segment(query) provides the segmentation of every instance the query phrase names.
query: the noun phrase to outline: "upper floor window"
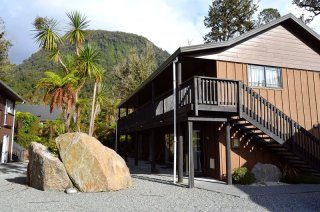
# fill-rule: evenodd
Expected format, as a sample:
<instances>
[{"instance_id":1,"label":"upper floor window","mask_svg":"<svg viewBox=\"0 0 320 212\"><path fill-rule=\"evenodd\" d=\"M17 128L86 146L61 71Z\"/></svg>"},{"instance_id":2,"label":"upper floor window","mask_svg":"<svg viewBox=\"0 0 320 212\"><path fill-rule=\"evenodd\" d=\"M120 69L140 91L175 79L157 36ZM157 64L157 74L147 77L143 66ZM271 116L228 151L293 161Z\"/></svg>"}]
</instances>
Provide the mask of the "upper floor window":
<instances>
[{"instance_id":1,"label":"upper floor window","mask_svg":"<svg viewBox=\"0 0 320 212\"><path fill-rule=\"evenodd\" d=\"M13 108L14 104L13 101L9 100L10 99L6 99L6 113L14 114L12 113L14 113L14 109Z\"/></svg>"},{"instance_id":2,"label":"upper floor window","mask_svg":"<svg viewBox=\"0 0 320 212\"><path fill-rule=\"evenodd\" d=\"M256 87L278 88L282 88L282 79L281 68L277 67L263 66L254 65L250 65L248 66L249 78L249 86Z\"/></svg>"}]
</instances>

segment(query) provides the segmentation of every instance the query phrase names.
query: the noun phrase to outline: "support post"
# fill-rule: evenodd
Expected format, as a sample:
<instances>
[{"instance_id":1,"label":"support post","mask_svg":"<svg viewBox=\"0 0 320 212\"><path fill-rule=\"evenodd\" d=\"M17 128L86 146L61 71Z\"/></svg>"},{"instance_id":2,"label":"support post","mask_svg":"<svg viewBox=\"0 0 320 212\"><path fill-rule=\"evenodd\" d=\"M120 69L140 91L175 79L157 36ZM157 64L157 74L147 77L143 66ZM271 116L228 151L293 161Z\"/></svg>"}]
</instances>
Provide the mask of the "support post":
<instances>
[{"instance_id":1,"label":"support post","mask_svg":"<svg viewBox=\"0 0 320 212\"><path fill-rule=\"evenodd\" d=\"M183 138L182 133L181 122L178 126L178 183L182 183L183 181Z\"/></svg>"},{"instance_id":2,"label":"support post","mask_svg":"<svg viewBox=\"0 0 320 212\"><path fill-rule=\"evenodd\" d=\"M139 146L138 133L135 133L135 166L138 166L138 161L139 157L138 159L139 155Z\"/></svg>"},{"instance_id":3,"label":"support post","mask_svg":"<svg viewBox=\"0 0 320 212\"><path fill-rule=\"evenodd\" d=\"M183 138L181 124L180 122L179 124L179 120L177 120L178 124L177 128L178 144L178 182L181 183L183 182ZM177 94L176 96L177 110L179 110L181 98L180 89L182 82L182 65L180 60L177 64Z\"/></svg>"},{"instance_id":4,"label":"support post","mask_svg":"<svg viewBox=\"0 0 320 212\"><path fill-rule=\"evenodd\" d=\"M118 111L116 121L116 127L115 132L116 130L115 135L116 133L115 138L115 152L119 153L118 152L118 143L120 139L119 139L120 137L118 131L118 122L121 116L120 112L120 108L118 108Z\"/></svg>"},{"instance_id":5,"label":"support post","mask_svg":"<svg viewBox=\"0 0 320 212\"><path fill-rule=\"evenodd\" d=\"M153 128L151 131L151 152L152 150L151 155L151 172L153 173L157 172L156 167L156 162L155 147L156 142L155 141L155 131Z\"/></svg>"},{"instance_id":6,"label":"support post","mask_svg":"<svg viewBox=\"0 0 320 212\"><path fill-rule=\"evenodd\" d=\"M127 153L128 149L128 136L126 133L125 137L125 141L123 147L123 151L125 162L128 162L128 151Z\"/></svg>"},{"instance_id":7,"label":"support post","mask_svg":"<svg viewBox=\"0 0 320 212\"><path fill-rule=\"evenodd\" d=\"M232 180L231 163L231 144L230 127L230 123L228 122L226 122L226 133L225 131L226 136L225 141L226 139L226 165L227 179L227 183L228 185L232 185Z\"/></svg>"},{"instance_id":8,"label":"support post","mask_svg":"<svg viewBox=\"0 0 320 212\"><path fill-rule=\"evenodd\" d=\"M193 150L193 141L192 143L193 137L193 122L189 121L188 124L188 134L189 152L189 181L189 188L193 188L194 186L194 167Z\"/></svg>"}]
</instances>

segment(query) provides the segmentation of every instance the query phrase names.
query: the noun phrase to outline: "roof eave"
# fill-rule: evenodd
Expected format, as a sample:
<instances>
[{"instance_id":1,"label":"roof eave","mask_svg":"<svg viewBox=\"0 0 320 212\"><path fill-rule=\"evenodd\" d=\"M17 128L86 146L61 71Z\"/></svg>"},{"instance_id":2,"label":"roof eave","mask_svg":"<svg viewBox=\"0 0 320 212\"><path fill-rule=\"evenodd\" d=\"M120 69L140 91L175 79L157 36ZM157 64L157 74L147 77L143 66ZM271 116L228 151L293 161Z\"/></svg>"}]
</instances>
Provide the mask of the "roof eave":
<instances>
[{"instance_id":1,"label":"roof eave","mask_svg":"<svg viewBox=\"0 0 320 212\"><path fill-rule=\"evenodd\" d=\"M2 81L0 79L0 83L7 91L14 100L20 102L25 102L25 100L19 95L8 86Z\"/></svg>"}]
</instances>

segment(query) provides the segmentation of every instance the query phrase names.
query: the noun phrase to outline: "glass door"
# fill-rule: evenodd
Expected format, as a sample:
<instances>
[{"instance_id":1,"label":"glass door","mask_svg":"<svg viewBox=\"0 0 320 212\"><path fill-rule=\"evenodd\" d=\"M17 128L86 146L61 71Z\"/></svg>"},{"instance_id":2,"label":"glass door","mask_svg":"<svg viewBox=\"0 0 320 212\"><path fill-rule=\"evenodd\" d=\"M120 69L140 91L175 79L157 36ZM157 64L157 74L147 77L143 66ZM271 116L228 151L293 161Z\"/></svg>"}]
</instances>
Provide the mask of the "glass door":
<instances>
[{"instance_id":1,"label":"glass door","mask_svg":"<svg viewBox=\"0 0 320 212\"><path fill-rule=\"evenodd\" d=\"M202 160L203 154L203 150L202 152L203 146L202 148L201 134L200 130L193 130L193 146L194 156L193 154L194 160L194 168L195 174L201 175L203 171L203 158Z\"/></svg>"}]
</instances>

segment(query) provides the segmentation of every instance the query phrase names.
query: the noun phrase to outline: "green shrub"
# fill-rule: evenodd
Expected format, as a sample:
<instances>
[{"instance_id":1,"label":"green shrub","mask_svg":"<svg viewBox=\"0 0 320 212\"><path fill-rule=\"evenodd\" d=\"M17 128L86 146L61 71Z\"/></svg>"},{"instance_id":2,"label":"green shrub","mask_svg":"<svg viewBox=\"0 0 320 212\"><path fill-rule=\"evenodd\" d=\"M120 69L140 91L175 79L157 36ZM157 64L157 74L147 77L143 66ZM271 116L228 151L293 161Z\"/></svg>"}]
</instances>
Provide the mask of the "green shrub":
<instances>
[{"instance_id":1,"label":"green shrub","mask_svg":"<svg viewBox=\"0 0 320 212\"><path fill-rule=\"evenodd\" d=\"M255 182L255 178L253 174L245 167L242 167L234 169L232 177L234 183L239 184L250 184L254 182Z\"/></svg>"}]
</instances>

